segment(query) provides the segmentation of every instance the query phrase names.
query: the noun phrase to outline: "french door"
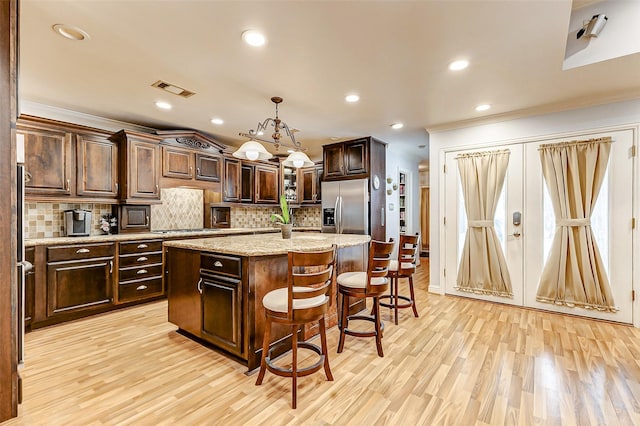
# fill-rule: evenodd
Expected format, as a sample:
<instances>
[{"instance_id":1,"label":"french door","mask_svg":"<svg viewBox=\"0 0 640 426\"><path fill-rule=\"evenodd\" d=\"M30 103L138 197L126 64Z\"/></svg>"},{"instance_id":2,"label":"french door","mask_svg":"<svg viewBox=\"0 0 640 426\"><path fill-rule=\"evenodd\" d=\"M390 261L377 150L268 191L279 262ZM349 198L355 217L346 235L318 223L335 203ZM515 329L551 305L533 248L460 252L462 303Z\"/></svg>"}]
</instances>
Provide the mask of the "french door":
<instances>
[{"instance_id":1,"label":"french door","mask_svg":"<svg viewBox=\"0 0 640 426\"><path fill-rule=\"evenodd\" d=\"M633 159L630 155L634 140L633 129L580 135L580 139L611 137L613 141L606 174L591 219L591 227L608 276L617 313L538 302L536 297L541 274L549 253L556 227L555 217L547 188L544 181L538 148L543 144L567 141L567 138L512 144L472 150L449 151L445 155L445 210L444 231L445 293L491 301L625 323L632 323L632 229ZM468 154L478 151L493 151L509 150L509 160L503 186L496 210L494 225L507 265L512 287L512 297L477 293L461 290L458 284L458 271L467 228L467 222L457 157L461 154Z\"/></svg>"}]
</instances>

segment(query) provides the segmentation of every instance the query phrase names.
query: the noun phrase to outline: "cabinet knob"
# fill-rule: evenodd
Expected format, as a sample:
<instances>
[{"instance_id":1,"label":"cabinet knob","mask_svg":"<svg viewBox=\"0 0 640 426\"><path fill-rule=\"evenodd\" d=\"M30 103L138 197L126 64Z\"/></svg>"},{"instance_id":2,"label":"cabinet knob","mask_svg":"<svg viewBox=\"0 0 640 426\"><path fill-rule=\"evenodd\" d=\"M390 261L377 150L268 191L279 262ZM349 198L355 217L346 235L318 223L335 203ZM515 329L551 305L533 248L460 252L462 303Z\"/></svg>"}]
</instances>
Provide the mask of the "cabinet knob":
<instances>
[{"instance_id":1,"label":"cabinet knob","mask_svg":"<svg viewBox=\"0 0 640 426\"><path fill-rule=\"evenodd\" d=\"M145 269L141 269L136 272L137 275L147 274L149 272Z\"/></svg>"},{"instance_id":2,"label":"cabinet knob","mask_svg":"<svg viewBox=\"0 0 640 426\"><path fill-rule=\"evenodd\" d=\"M136 291L140 291L145 290L148 288L146 285L141 285L137 287L136 290Z\"/></svg>"},{"instance_id":3,"label":"cabinet knob","mask_svg":"<svg viewBox=\"0 0 640 426\"><path fill-rule=\"evenodd\" d=\"M90 249L85 248L81 248L77 250L76 249L76 254L85 254L90 252Z\"/></svg>"}]
</instances>

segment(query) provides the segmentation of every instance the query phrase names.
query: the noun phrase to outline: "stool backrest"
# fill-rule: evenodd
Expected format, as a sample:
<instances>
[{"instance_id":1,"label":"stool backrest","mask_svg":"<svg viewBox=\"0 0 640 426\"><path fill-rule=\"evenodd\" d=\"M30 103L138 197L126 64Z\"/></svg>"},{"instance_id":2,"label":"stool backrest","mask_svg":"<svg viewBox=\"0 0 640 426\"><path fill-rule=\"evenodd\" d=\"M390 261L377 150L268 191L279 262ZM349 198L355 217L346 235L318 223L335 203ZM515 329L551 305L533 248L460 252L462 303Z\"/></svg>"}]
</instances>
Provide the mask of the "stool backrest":
<instances>
[{"instance_id":1,"label":"stool backrest","mask_svg":"<svg viewBox=\"0 0 640 426\"><path fill-rule=\"evenodd\" d=\"M388 269L395 243L391 238L389 242L371 240L369 248L369 255L367 267L367 276L366 291L367 293L376 292L385 292L388 288Z\"/></svg>"},{"instance_id":2,"label":"stool backrest","mask_svg":"<svg viewBox=\"0 0 640 426\"><path fill-rule=\"evenodd\" d=\"M331 294L335 279L336 255L336 247L334 244L331 249L313 252L288 252L288 259L289 270L288 281L288 308L289 318L293 318L293 300L310 299L320 296L327 296L326 305L331 303ZM304 291L300 291L302 286Z\"/></svg>"},{"instance_id":3,"label":"stool backrest","mask_svg":"<svg viewBox=\"0 0 640 426\"><path fill-rule=\"evenodd\" d=\"M400 275L403 271L409 274L413 273L413 269L415 269L417 259L419 242L419 234L412 235L402 234L399 239L398 262L398 272ZM412 264L413 268L402 267L408 264Z\"/></svg>"}]
</instances>

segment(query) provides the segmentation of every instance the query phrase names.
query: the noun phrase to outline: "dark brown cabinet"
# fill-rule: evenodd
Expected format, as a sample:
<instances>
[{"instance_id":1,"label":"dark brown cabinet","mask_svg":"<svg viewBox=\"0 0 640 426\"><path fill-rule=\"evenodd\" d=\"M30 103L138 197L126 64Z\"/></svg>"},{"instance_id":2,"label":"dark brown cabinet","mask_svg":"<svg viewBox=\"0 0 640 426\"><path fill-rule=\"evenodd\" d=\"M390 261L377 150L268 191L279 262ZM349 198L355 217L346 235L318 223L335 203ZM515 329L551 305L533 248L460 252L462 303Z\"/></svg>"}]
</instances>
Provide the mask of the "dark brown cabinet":
<instances>
[{"instance_id":1,"label":"dark brown cabinet","mask_svg":"<svg viewBox=\"0 0 640 426\"><path fill-rule=\"evenodd\" d=\"M191 180L194 176L193 171L193 166L194 156L191 151L167 146L162 146L162 174L164 177L168 177L180 179L187 179Z\"/></svg>"},{"instance_id":2,"label":"dark brown cabinet","mask_svg":"<svg viewBox=\"0 0 640 426\"><path fill-rule=\"evenodd\" d=\"M218 276L209 274L207 270L202 270L201 276L202 302L202 337L230 352L239 355L243 354L242 335L242 300L241 281L237 279L222 279Z\"/></svg>"},{"instance_id":3,"label":"dark brown cabinet","mask_svg":"<svg viewBox=\"0 0 640 426\"><path fill-rule=\"evenodd\" d=\"M123 242L119 244L119 262L117 293L117 303L145 300L164 295L163 280L163 263L162 240L141 240L137 241Z\"/></svg>"},{"instance_id":4,"label":"dark brown cabinet","mask_svg":"<svg viewBox=\"0 0 640 426\"><path fill-rule=\"evenodd\" d=\"M113 211L114 216L118 219L118 227L120 233L141 232L146 232L150 231L150 205L120 205L118 206L114 206Z\"/></svg>"},{"instance_id":5,"label":"dark brown cabinet","mask_svg":"<svg viewBox=\"0 0 640 426\"><path fill-rule=\"evenodd\" d=\"M324 177L327 179L338 179L346 177L352 178L365 177L369 174L369 138L355 140L328 145L323 146Z\"/></svg>"},{"instance_id":6,"label":"dark brown cabinet","mask_svg":"<svg viewBox=\"0 0 640 426\"><path fill-rule=\"evenodd\" d=\"M212 155L196 153L196 179L205 181L220 182L221 178L220 168L221 170L221 157Z\"/></svg>"},{"instance_id":7,"label":"dark brown cabinet","mask_svg":"<svg viewBox=\"0 0 640 426\"><path fill-rule=\"evenodd\" d=\"M76 192L78 196L86 196L106 198L117 198L119 189L118 178L118 145L103 136L89 135L78 135L76 136L76 155L77 159L76 180Z\"/></svg>"},{"instance_id":8,"label":"dark brown cabinet","mask_svg":"<svg viewBox=\"0 0 640 426\"><path fill-rule=\"evenodd\" d=\"M274 167L260 164L255 166L255 203L279 203L279 185L278 187L279 178L278 167Z\"/></svg>"},{"instance_id":9,"label":"dark brown cabinet","mask_svg":"<svg viewBox=\"0 0 640 426\"><path fill-rule=\"evenodd\" d=\"M47 317L65 316L92 311L112 303L113 273L113 263L115 248L114 243L98 243L51 247L47 251Z\"/></svg>"},{"instance_id":10,"label":"dark brown cabinet","mask_svg":"<svg viewBox=\"0 0 640 426\"><path fill-rule=\"evenodd\" d=\"M109 137L111 140L120 144L120 182L121 186L120 197L123 202L130 204L135 204L157 202L160 198L159 182L160 172L160 149L157 136L136 132L123 130Z\"/></svg>"},{"instance_id":11,"label":"dark brown cabinet","mask_svg":"<svg viewBox=\"0 0 640 426\"><path fill-rule=\"evenodd\" d=\"M241 180L241 164L240 160L229 158L224 158L223 163L224 167L223 180L223 201L228 202L240 202Z\"/></svg>"},{"instance_id":12,"label":"dark brown cabinet","mask_svg":"<svg viewBox=\"0 0 640 426\"><path fill-rule=\"evenodd\" d=\"M255 191L254 170L254 166L249 164L242 164L241 169L241 202L245 202L252 203L254 200Z\"/></svg>"},{"instance_id":13,"label":"dark brown cabinet","mask_svg":"<svg viewBox=\"0 0 640 426\"><path fill-rule=\"evenodd\" d=\"M25 172L27 180L25 187L25 195L52 196L72 196L73 173L72 140L72 134L62 130L58 131L34 126L19 125L17 129L17 133L24 136L25 162Z\"/></svg>"},{"instance_id":14,"label":"dark brown cabinet","mask_svg":"<svg viewBox=\"0 0 640 426\"><path fill-rule=\"evenodd\" d=\"M182 330L196 337L201 337L202 323L202 309L200 272L200 253L189 250L170 248L166 251L166 268L168 304L168 320L172 323L177 325Z\"/></svg>"},{"instance_id":15,"label":"dark brown cabinet","mask_svg":"<svg viewBox=\"0 0 640 426\"><path fill-rule=\"evenodd\" d=\"M316 165L313 167L305 168L300 170L301 181L300 188L300 199L301 203L309 204L313 204L321 202L321 184L323 173L323 165Z\"/></svg>"}]
</instances>

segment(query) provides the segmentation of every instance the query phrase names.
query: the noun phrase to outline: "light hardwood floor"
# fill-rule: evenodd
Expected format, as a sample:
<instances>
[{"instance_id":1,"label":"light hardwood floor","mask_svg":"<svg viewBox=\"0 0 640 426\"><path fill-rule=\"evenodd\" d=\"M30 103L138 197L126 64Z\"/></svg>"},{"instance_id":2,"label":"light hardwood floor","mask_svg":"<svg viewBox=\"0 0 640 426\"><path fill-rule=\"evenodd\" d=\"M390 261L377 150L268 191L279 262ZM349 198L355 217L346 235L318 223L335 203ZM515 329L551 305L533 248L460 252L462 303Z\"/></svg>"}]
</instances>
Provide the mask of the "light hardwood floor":
<instances>
[{"instance_id":1,"label":"light hardwood floor","mask_svg":"<svg viewBox=\"0 0 640 426\"><path fill-rule=\"evenodd\" d=\"M23 370L25 400L17 417L4 425L178 424L183 425L219 424L224 425L257 424L270 425L299 424L326 425L330 424L451 425L493 424L624 425L640 424L640 330L630 327L427 293L428 263L424 261L416 277L419 318L414 318L410 310L401 310L399 326L394 326L387 309L383 309L386 326L383 342L386 357L378 358L373 339L359 339L347 336L344 353L336 354L338 329L328 330L331 367L336 381L328 383L321 372L299 379L298 410L290 409L290 380L267 374L262 386L255 386L255 375L247 376L241 365L182 336L167 320L166 300L36 331L26 336L26 366Z\"/></svg>"}]
</instances>

